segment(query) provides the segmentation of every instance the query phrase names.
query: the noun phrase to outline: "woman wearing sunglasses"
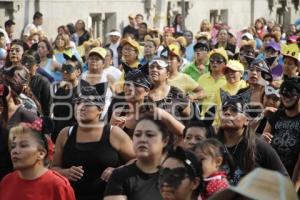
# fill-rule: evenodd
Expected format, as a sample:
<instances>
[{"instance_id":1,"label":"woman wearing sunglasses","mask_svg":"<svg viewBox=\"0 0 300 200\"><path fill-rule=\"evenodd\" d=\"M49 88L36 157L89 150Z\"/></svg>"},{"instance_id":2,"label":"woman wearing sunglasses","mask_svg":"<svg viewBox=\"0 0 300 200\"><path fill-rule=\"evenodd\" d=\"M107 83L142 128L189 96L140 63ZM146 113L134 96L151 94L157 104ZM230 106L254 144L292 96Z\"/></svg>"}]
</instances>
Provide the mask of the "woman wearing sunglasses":
<instances>
[{"instance_id":1,"label":"woman wearing sunglasses","mask_svg":"<svg viewBox=\"0 0 300 200\"><path fill-rule=\"evenodd\" d=\"M160 165L164 155L171 140L171 136L166 125L159 120L150 115L146 116L141 118L137 124L133 136L133 144L136 157L136 161L131 164L115 170L114 171L110 179L106 188L104 200L124 200L128 199L133 200L162 200L159 190L157 186L158 182L158 168Z\"/></svg>"},{"instance_id":2,"label":"woman wearing sunglasses","mask_svg":"<svg viewBox=\"0 0 300 200\"><path fill-rule=\"evenodd\" d=\"M71 184L75 191L76 199L81 200L97 200L101 199L105 188L106 182L111 174L113 169L135 157L133 150L131 141L128 135L118 127L108 125L99 120L103 109L104 104L103 100L99 95L94 87L89 86L81 88L81 92L75 100L75 118L77 122L74 126L64 128L59 134L56 143L56 149L53 164L53 169L56 170L71 181Z\"/></svg>"},{"instance_id":3,"label":"woman wearing sunglasses","mask_svg":"<svg viewBox=\"0 0 300 200\"><path fill-rule=\"evenodd\" d=\"M229 178L228 179L232 185L236 185L240 180L244 176L252 170L257 167L261 167L277 171L283 174L283 175L287 175L286 170L279 158L279 157L273 148L259 138L257 138L252 130L249 125L249 117L246 113L248 108L243 99L238 96L228 96L224 98L222 106L221 125L218 135L220 141L225 145L225 149L233 163L233 167L230 167L229 174L228 172Z\"/></svg>"},{"instance_id":4,"label":"woman wearing sunglasses","mask_svg":"<svg viewBox=\"0 0 300 200\"><path fill-rule=\"evenodd\" d=\"M163 199L167 200L171 199L182 200L197 200L199 193L202 188L202 175L203 177L201 162L198 161L196 157L192 152L186 151L180 147L178 147L174 150L169 151L167 157L163 162L160 168L159 173L159 185L161 194Z\"/></svg>"}]
</instances>

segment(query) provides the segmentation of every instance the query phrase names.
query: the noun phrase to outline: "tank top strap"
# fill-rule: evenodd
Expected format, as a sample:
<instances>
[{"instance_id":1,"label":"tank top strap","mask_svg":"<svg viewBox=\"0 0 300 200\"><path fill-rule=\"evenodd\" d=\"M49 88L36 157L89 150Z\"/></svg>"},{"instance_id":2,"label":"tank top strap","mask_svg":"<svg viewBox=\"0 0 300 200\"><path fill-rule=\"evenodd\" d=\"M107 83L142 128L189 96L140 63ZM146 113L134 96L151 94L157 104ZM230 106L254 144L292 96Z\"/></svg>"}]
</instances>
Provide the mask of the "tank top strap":
<instances>
[{"instance_id":1,"label":"tank top strap","mask_svg":"<svg viewBox=\"0 0 300 200\"><path fill-rule=\"evenodd\" d=\"M66 144L67 142L67 144L72 143L72 144L76 143L77 128L76 124L75 126L70 126L70 128L68 130L68 136Z\"/></svg>"},{"instance_id":2,"label":"tank top strap","mask_svg":"<svg viewBox=\"0 0 300 200\"><path fill-rule=\"evenodd\" d=\"M112 127L110 124L106 124L103 129L102 137L101 138L100 143L105 143L110 145L111 144L110 141L110 134Z\"/></svg>"}]
</instances>

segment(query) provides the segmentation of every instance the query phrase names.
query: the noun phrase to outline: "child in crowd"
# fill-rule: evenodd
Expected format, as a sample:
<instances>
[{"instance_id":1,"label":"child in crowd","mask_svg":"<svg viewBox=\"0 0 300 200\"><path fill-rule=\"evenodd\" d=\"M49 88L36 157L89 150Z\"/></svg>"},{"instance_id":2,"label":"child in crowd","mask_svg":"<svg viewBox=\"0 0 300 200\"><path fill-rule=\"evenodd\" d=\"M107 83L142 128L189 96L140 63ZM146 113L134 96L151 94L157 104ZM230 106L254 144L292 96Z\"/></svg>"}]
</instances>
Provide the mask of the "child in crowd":
<instances>
[{"instance_id":1,"label":"child in crowd","mask_svg":"<svg viewBox=\"0 0 300 200\"><path fill-rule=\"evenodd\" d=\"M229 184L226 177L226 172L220 170L222 166L227 160L227 154L224 148L224 145L216 139L212 138L208 139L204 140L195 145L195 153L198 158L202 162L203 174L204 188L199 196L198 200L205 200L212 196L216 192L229 188Z\"/></svg>"}]
</instances>

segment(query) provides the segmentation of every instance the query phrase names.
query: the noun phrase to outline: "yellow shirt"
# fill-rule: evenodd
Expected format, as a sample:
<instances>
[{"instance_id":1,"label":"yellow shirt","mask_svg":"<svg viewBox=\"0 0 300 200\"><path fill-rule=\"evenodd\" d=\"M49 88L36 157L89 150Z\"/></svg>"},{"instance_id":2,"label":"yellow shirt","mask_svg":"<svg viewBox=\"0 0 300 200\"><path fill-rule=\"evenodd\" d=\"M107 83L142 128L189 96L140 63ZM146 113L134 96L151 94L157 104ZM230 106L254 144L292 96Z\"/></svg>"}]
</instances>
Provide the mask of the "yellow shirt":
<instances>
[{"instance_id":1,"label":"yellow shirt","mask_svg":"<svg viewBox=\"0 0 300 200\"><path fill-rule=\"evenodd\" d=\"M170 79L168 79L168 84L172 86L176 87L185 93L185 94L189 94L199 86L197 82L190 77L189 75L179 72L178 72L176 76L175 76Z\"/></svg>"},{"instance_id":2,"label":"yellow shirt","mask_svg":"<svg viewBox=\"0 0 300 200\"><path fill-rule=\"evenodd\" d=\"M227 82L224 76L218 77L220 78L216 80L211 76L210 72L204 74L199 78L198 83L204 90L207 95L206 98L203 99L201 103L202 105L202 111L201 116L204 116L204 114L211 106L215 104L215 98L216 100L215 94L216 96L217 91L219 91L221 87L223 87Z\"/></svg>"},{"instance_id":3,"label":"yellow shirt","mask_svg":"<svg viewBox=\"0 0 300 200\"><path fill-rule=\"evenodd\" d=\"M226 83L221 89L228 93L232 96L232 95L236 95L239 90L247 87L248 86L246 82L244 80L240 80L240 81L234 84L232 84ZM217 109L216 116L214 123L216 125L220 125L221 109L222 103L220 91L219 89L217 92L216 90L216 95L215 104L217 105Z\"/></svg>"},{"instance_id":4,"label":"yellow shirt","mask_svg":"<svg viewBox=\"0 0 300 200\"><path fill-rule=\"evenodd\" d=\"M119 93L123 92L125 79L125 74L124 69L122 69L122 73L120 77L120 80L115 83L113 87L115 89L113 89L115 93ZM136 62L129 66L133 69L137 69L140 63L138 62L140 61L136 61Z\"/></svg>"}]
</instances>

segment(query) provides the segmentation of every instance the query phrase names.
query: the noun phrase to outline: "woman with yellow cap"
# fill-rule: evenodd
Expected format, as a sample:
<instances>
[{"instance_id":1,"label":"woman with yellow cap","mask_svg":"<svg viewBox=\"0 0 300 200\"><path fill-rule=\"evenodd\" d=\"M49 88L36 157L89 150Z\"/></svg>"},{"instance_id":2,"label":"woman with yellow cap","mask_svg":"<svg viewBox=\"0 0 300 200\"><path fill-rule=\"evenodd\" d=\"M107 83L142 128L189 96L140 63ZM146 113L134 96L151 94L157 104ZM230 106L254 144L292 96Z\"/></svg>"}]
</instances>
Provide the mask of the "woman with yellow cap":
<instances>
[{"instance_id":1,"label":"woman with yellow cap","mask_svg":"<svg viewBox=\"0 0 300 200\"><path fill-rule=\"evenodd\" d=\"M129 37L124 39L123 39L120 44L121 46L122 64L122 71L123 71L119 82L115 85L114 90L115 93L119 93L123 91L124 79L125 74L133 69L137 69L139 67L140 61L139 63L140 46L137 41L133 40L133 39Z\"/></svg>"}]
</instances>

